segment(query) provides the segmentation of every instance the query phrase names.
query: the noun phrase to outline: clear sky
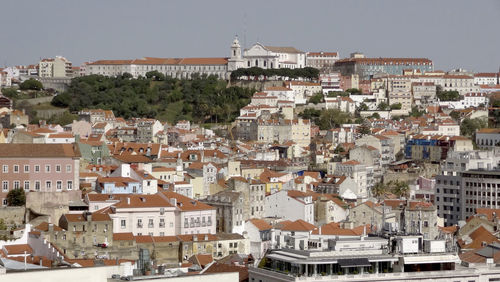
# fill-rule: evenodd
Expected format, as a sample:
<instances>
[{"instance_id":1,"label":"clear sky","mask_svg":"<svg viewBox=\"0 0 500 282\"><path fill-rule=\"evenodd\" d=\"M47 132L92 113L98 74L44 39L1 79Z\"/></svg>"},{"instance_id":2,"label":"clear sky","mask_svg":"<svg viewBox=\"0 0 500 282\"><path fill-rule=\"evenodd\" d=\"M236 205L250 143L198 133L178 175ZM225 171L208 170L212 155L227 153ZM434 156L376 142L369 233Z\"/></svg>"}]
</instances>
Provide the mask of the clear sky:
<instances>
[{"instance_id":1,"label":"clear sky","mask_svg":"<svg viewBox=\"0 0 500 282\"><path fill-rule=\"evenodd\" d=\"M500 0L369 0L323 1L305 0L263 1L215 0L209 1L175 0L84 0L80 1L68 0L55 1L51 0L1 0L0 5L0 66L37 63L40 58L63 55L77 65L85 61L101 59L128 59L144 57L229 57L229 46L236 34L247 47L258 41L266 45L292 46L305 51L339 51L342 58L355 51L363 52L367 57L426 57L433 60L436 68L446 70L459 67L474 71L496 72L500 65Z\"/></svg>"}]
</instances>

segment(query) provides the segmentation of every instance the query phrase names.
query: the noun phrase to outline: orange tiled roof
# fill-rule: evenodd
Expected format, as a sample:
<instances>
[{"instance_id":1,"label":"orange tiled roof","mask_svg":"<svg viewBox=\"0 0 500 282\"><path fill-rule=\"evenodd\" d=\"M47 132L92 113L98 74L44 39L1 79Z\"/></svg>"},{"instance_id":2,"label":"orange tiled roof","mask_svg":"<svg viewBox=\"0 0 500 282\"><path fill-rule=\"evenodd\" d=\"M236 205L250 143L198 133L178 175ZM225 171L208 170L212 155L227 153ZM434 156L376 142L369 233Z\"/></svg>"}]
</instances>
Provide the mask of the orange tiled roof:
<instances>
[{"instance_id":1,"label":"orange tiled roof","mask_svg":"<svg viewBox=\"0 0 500 282\"><path fill-rule=\"evenodd\" d=\"M283 226L282 230L285 231L312 231L318 228L314 225L307 222L303 220L300 219L293 222L291 222Z\"/></svg>"}]
</instances>

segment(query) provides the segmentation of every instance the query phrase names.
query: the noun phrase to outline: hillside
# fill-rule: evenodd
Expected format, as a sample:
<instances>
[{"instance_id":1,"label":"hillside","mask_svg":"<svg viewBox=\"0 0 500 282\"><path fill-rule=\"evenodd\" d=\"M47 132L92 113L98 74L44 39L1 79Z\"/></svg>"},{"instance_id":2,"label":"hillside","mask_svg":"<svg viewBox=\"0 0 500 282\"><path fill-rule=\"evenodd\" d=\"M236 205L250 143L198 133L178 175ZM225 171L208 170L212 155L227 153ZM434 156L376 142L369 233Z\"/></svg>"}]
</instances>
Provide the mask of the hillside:
<instances>
[{"instance_id":1,"label":"hillside","mask_svg":"<svg viewBox=\"0 0 500 282\"><path fill-rule=\"evenodd\" d=\"M69 107L70 111L75 112L85 108L97 108L113 110L116 115L126 118L141 117L156 118L163 121L173 122L183 119L201 123L210 122L231 122L239 115L239 109L248 104L255 90L235 86L227 87L227 83L214 76L196 77L190 80L169 78L155 72L151 72L144 78L133 79L129 73L118 77L108 77L97 75L86 76L73 79L67 91L55 97L51 104L58 107Z\"/></svg>"}]
</instances>

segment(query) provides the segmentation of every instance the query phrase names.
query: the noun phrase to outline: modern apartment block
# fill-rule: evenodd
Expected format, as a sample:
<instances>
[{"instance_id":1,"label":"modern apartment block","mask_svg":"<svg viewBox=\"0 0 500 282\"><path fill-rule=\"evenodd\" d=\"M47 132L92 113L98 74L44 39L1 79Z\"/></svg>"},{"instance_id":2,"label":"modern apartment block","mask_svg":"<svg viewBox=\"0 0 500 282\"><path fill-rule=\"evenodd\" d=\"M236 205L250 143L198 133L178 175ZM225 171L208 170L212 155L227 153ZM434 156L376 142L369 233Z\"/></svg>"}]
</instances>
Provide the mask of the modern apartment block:
<instances>
[{"instance_id":1,"label":"modern apartment block","mask_svg":"<svg viewBox=\"0 0 500 282\"><path fill-rule=\"evenodd\" d=\"M435 201L438 211L438 216L444 218L446 225L452 225L457 224L459 220L465 220L468 216L473 215L476 207L489 207L494 208L498 207L496 199L497 194L496 187L495 175L500 175L500 172L497 172L500 155L498 151L471 151L459 152L451 151L441 165L442 170L440 175L436 175L436 186ZM494 196L494 199L488 199Z\"/></svg>"}]
</instances>

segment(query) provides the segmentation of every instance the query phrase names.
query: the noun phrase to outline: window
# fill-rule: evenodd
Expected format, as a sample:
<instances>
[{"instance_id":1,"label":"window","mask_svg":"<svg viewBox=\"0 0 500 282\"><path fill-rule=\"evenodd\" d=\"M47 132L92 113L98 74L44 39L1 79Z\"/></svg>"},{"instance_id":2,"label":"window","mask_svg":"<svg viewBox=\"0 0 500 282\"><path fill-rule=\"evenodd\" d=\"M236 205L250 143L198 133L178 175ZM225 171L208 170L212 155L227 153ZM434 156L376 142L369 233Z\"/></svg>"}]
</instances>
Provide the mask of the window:
<instances>
[{"instance_id":1,"label":"window","mask_svg":"<svg viewBox=\"0 0 500 282\"><path fill-rule=\"evenodd\" d=\"M159 227L165 227L165 222L164 218L160 218Z\"/></svg>"},{"instance_id":2,"label":"window","mask_svg":"<svg viewBox=\"0 0 500 282\"><path fill-rule=\"evenodd\" d=\"M13 184L13 188L15 189L19 189L20 187L20 181L14 181Z\"/></svg>"},{"instance_id":3,"label":"window","mask_svg":"<svg viewBox=\"0 0 500 282\"><path fill-rule=\"evenodd\" d=\"M25 173L29 173L30 169L30 166L28 165L24 165L24 171Z\"/></svg>"},{"instance_id":4,"label":"window","mask_svg":"<svg viewBox=\"0 0 500 282\"><path fill-rule=\"evenodd\" d=\"M24 181L24 189L28 191L30 190L30 181Z\"/></svg>"},{"instance_id":5,"label":"window","mask_svg":"<svg viewBox=\"0 0 500 282\"><path fill-rule=\"evenodd\" d=\"M142 228L143 226L142 219L138 219L137 222L137 226L138 228Z\"/></svg>"},{"instance_id":6,"label":"window","mask_svg":"<svg viewBox=\"0 0 500 282\"><path fill-rule=\"evenodd\" d=\"M72 166L70 165L66 165L66 172L69 173L72 171Z\"/></svg>"},{"instance_id":7,"label":"window","mask_svg":"<svg viewBox=\"0 0 500 282\"><path fill-rule=\"evenodd\" d=\"M121 226L122 230L124 228L126 228L126 220L121 220Z\"/></svg>"},{"instance_id":8,"label":"window","mask_svg":"<svg viewBox=\"0 0 500 282\"><path fill-rule=\"evenodd\" d=\"M56 172L61 172L61 165L56 165Z\"/></svg>"},{"instance_id":9,"label":"window","mask_svg":"<svg viewBox=\"0 0 500 282\"><path fill-rule=\"evenodd\" d=\"M57 190L61 190L62 188L62 181L57 181L56 184L56 188Z\"/></svg>"},{"instance_id":10,"label":"window","mask_svg":"<svg viewBox=\"0 0 500 282\"><path fill-rule=\"evenodd\" d=\"M4 191L8 191L9 189L9 182L7 181L3 181L2 184L2 190Z\"/></svg>"},{"instance_id":11,"label":"window","mask_svg":"<svg viewBox=\"0 0 500 282\"><path fill-rule=\"evenodd\" d=\"M49 173L51 168L51 166L50 165L46 165L45 168L45 172Z\"/></svg>"},{"instance_id":12,"label":"window","mask_svg":"<svg viewBox=\"0 0 500 282\"><path fill-rule=\"evenodd\" d=\"M2 172L4 173L8 173L8 165L3 165Z\"/></svg>"},{"instance_id":13,"label":"window","mask_svg":"<svg viewBox=\"0 0 500 282\"><path fill-rule=\"evenodd\" d=\"M35 168L34 169L36 173L40 172L40 166L39 165L35 165Z\"/></svg>"},{"instance_id":14,"label":"window","mask_svg":"<svg viewBox=\"0 0 500 282\"><path fill-rule=\"evenodd\" d=\"M51 181L46 181L46 182L45 186L46 190L50 190L51 188Z\"/></svg>"},{"instance_id":15,"label":"window","mask_svg":"<svg viewBox=\"0 0 500 282\"><path fill-rule=\"evenodd\" d=\"M40 191L41 184L40 181L36 181L35 184L35 189L36 191Z\"/></svg>"},{"instance_id":16,"label":"window","mask_svg":"<svg viewBox=\"0 0 500 282\"><path fill-rule=\"evenodd\" d=\"M72 190L73 186L72 183L73 185L72 181L67 181L67 190Z\"/></svg>"},{"instance_id":17,"label":"window","mask_svg":"<svg viewBox=\"0 0 500 282\"><path fill-rule=\"evenodd\" d=\"M13 172L15 173L19 173L19 165L14 165L13 168Z\"/></svg>"},{"instance_id":18,"label":"window","mask_svg":"<svg viewBox=\"0 0 500 282\"><path fill-rule=\"evenodd\" d=\"M154 227L154 223L153 219L149 219L148 226L149 228L153 228Z\"/></svg>"}]
</instances>

